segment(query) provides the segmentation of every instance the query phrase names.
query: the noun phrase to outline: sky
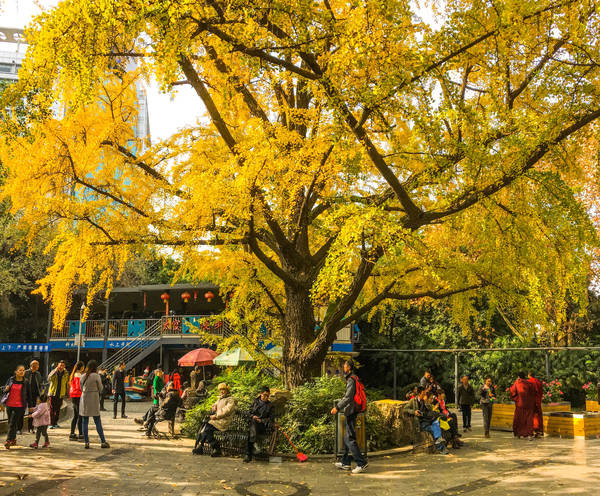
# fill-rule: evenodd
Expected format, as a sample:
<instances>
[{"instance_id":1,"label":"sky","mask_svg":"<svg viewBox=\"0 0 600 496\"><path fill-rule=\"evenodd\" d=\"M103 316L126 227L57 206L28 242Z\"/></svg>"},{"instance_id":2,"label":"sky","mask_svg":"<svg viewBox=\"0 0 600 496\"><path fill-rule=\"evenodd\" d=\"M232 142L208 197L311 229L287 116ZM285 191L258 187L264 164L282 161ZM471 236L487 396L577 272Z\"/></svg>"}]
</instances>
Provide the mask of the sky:
<instances>
[{"instance_id":1,"label":"sky","mask_svg":"<svg viewBox=\"0 0 600 496\"><path fill-rule=\"evenodd\" d=\"M190 86L179 86L173 96L161 93L154 81L146 86L148 102L151 138L153 142L167 138L180 129L189 125L194 125L203 112L203 108L198 97L197 97ZM0 0L0 27L9 28L23 28L37 15L44 9L51 8L57 4L59 0ZM8 44L0 44L0 50L5 50Z\"/></svg>"}]
</instances>

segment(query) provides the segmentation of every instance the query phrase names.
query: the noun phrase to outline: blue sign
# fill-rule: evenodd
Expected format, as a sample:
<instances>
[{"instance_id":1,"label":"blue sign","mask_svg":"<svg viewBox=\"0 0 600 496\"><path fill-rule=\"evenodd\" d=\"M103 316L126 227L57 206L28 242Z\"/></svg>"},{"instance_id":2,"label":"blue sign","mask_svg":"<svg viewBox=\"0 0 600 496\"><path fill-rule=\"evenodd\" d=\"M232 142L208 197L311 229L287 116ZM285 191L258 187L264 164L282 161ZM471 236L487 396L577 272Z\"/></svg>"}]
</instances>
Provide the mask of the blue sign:
<instances>
[{"instance_id":1,"label":"blue sign","mask_svg":"<svg viewBox=\"0 0 600 496\"><path fill-rule=\"evenodd\" d=\"M77 349L77 344L75 340L52 340L49 344L52 350ZM121 349L134 340L120 339L111 339L106 342L107 349ZM104 339L94 340L88 339L83 342L81 348L86 349L104 349ZM135 343L139 346L144 347L152 345L157 340L149 340Z\"/></svg>"},{"instance_id":2,"label":"blue sign","mask_svg":"<svg viewBox=\"0 0 600 496\"><path fill-rule=\"evenodd\" d=\"M51 346L47 343L0 343L0 352L46 352L50 351Z\"/></svg>"}]
</instances>

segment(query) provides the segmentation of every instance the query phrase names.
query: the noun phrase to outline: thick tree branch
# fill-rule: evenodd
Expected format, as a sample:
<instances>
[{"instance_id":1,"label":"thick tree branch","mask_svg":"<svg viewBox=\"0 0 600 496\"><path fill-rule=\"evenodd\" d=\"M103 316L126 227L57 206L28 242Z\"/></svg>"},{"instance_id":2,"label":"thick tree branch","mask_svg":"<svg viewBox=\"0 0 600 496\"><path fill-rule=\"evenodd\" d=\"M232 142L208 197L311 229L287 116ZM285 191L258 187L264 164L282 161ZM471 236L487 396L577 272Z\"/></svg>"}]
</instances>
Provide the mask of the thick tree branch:
<instances>
[{"instance_id":1,"label":"thick tree branch","mask_svg":"<svg viewBox=\"0 0 600 496\"><path fill-rule=\"evenodd\" d=\"M428 223L462 211L477 203L482 199L491 196L502 189L509 185L537 164L553 146L559 143L587 125L600 117L600 108L582 116L572 124L564 129L554 138L546 141L536 146L529 156L525 158L523 166L512 173L505 174L496 181L477 191L471 191L464 194L455 201L451 207L443 211L432 211L426 212L423 216L423 224Z\"/></svg>"}]
</instances>

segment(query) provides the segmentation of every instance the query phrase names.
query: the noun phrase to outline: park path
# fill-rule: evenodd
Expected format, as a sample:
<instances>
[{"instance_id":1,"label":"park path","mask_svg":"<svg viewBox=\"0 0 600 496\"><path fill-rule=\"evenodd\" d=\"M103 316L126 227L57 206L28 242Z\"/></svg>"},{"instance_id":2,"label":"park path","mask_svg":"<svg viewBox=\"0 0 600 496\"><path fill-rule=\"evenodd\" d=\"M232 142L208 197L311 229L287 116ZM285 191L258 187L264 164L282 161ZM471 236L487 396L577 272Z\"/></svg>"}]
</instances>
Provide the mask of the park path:
<instances>
[{"instance_id":1,"label":"park path","mask_svg":"<svg viewBox=\"0 0 600 496\"><path fill-rule=\"evenodd\" d=\"M9 451L0 451L0 496L17 495L45 496L174 495L249 495L288 496L319 495L328 496L361 495L372 496L406 494L411 496L506 495L539 495L596 494L600 479L600 440L587 441L547 438L531 442L515 440L509 433L492 433L492 439L483 439L479 414L474 417L474 432L465 435L466 447L449 456L412 454L371 459L368 473L357 475L335 471L329 461L312 461L302 464L296 462L243 464L240 459L199 457L191 455L192 441L188 439L170 440L145 439L132 419L146 409L148 404L128 404L129 419L113 419L109 412L104 412L103 423L112 449L100 450L95 431L91 437L92 449L85 450L82 443L68 442L66 424L59 430L50 431L52 447L48 450L32 450L26 446L32 441L32 435L24 435L18 440L21 446Z\"/></svg>"}]
</instances>

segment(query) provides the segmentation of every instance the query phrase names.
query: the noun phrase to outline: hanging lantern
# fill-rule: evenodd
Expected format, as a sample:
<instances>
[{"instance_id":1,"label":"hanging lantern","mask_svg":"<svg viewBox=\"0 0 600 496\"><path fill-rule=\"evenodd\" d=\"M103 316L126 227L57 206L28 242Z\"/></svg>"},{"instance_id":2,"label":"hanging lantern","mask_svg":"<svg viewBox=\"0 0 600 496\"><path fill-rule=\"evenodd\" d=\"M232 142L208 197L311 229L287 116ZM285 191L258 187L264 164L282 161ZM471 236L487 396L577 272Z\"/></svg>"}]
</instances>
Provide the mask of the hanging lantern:
<instances>
[{"instance_id":1,"label":"hanging lantern","mask_svg":"<svg viewBox=\"0 0 600 496\"><path fill-rule=\"evenodd\" d=\"M207 291L204 295L204 296L208 302L211 302L215 295L214 294L212 291Z\"/></svg>"},{"instance_id":2,"label":"hanging lantern","mask_svg":"<svg viewBox=\"0 0 600 496\"><path fill-rule=\"evenodd\" d=\"M160 297L163 302L165 303L166 309L166 314L168 317L169 311L169 302L170 296L167 292L163 292Z\"/></svg>"},{"instance_id":3,"label":"hanging lantern","mask_svg":"<svg viewBox=\"0 0 600 496\"><path fill-rule=\"evenodd\" d=\"M143 292L143 306L144 310L146 309L147 305L147 293L145 292Z\"/></svg>"},{"instance_id":4,"label":"hanging lantern","mask_svg":"<svg viewBox=\"0 0 600 496\"><path fill-rule=\"evenodd\" d=\"M193 292L194 297L194 301L196 301L198 296L198 290L196 289L194 289Z\"/></svg>"},{"instance_id":5,"label":"hanging lantern","mask_svg":"<svg viewBox=\"0 0 600 496\"><path fill-rule=\"evenodd\" d=\"M191 295L188 291L184 291L181 295L181 297L185 303L188 303L191 297Z\"/></svg>"}]
</instances>

